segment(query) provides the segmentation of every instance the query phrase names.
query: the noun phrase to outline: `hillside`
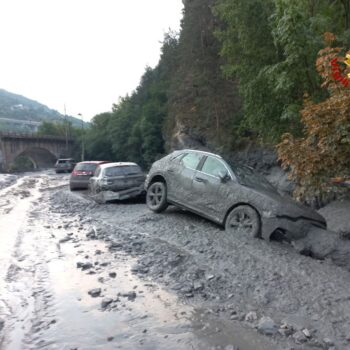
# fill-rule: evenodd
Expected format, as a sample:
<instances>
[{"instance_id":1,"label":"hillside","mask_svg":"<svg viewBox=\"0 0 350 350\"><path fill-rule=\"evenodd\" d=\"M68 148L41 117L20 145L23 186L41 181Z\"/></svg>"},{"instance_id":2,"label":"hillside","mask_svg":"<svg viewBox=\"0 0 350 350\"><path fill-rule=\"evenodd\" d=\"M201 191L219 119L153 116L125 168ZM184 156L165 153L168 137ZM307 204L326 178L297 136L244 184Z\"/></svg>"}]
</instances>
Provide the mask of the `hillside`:
<instances>
[{"instance_id":1,"label":"hillside","mask_svg":"<svg viewBox=\"0 0 350 350\"><path fill-rule=\"evenodd\" d=\"M60 122L63 120L64 116L55 110L53 110L42 104L20 95L15 94L2 89L0 89L0 131L27 132L35 132L42 121L56 122ZM71 122L73 125L80 126L82 122L78 119L73 117L67 116L67 120Z\"/></svg>"}]
</instances>

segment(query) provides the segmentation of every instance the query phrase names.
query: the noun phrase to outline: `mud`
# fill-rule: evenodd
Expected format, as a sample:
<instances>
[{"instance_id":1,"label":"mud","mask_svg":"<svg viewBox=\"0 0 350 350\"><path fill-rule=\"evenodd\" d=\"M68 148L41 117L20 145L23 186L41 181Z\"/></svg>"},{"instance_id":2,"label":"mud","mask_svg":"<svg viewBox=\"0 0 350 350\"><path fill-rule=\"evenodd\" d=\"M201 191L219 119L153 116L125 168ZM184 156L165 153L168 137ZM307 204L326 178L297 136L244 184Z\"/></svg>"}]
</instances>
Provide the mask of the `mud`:
<instances>
[{"instance_id":1,"label":"mud","mask_svg":"<svg viewBox=\"0 0 350 350\"><path fill-rule=\"evenodd\" d=\"M0 192L0 262L1 266L0 303L0 349L7 349L140 349L270 349L275 347L274 342L252 329L245 327L240 323L218 318L215 312L204 304L189 303L165 284L159 284L157 278L141 274L134 268L140 263L137 259L143 251L140 237L145 238L150 234L143 232L142 217L145 208L144 204L132 202L108 206L98 206L83 194L68 192L67 184L68 176L45 173L26 176ZM113 226L106 225L104 216L114 215L118 227L129 220L133 230L135 218L142 220L135 233L126 228L128 246L121 250ZM96 219L91 216L96 211ZM121 212L114 212L117 207Z\"/></svg>"},{"instance_id":2,"label":"mud","mask_svg":"<svg viewBox=\"0 0 350 350\"><path fill-rule=\"evenodd\" d=\"M141 203L124 202L118 205L86 206L85 215L80 218L99 229L89 237L109 242L111 251L122 252L137 258L137 263L131 270L141 278L155 280L192 305L206 307L213 316L220 320L252 329L258 329L261 318L270 317L279 331L268 339L273 342L272 348L293 349L329 348L344 349L350 348L349 338L350 288L348 265L340 267L335 264L336 259L317 260L300 254L289 245L250 239L245 237L230 237L216 225L187 212L171 207L163 214L153 214ZM62 191L56 194L63 200L69 201L74 206L82 206L78 194L73 196L67 192ZM335 235L332 239L341 247L343 242ZM349 249L343 248L344 256L349 257ZM65 208L56 207L59 212ZM248 317L253 313L255 317Z\"/></svg>"},{"instance_id":3,"label":"mud","mask_svg":"<svg viewBox=\"0 0 350 350\"><path fill-rule=\"evenodd\" d=\"M338 349L350 349L350 303L349 242L336 233L314 230L299 246L229 235L215 224L175 207L170 207L162 214L153 214L141 201L130 200L112 204L99 205L89 199L85 192L69 192L67 184L68 177L45 173L20 179L14 185L0 191L0 262L1 266L0 303L0 327L1 349L208 349ZM314 253L304 255L308 249ZM340 258L335 258L340 250Z\"/></svg>"}]
</instances>

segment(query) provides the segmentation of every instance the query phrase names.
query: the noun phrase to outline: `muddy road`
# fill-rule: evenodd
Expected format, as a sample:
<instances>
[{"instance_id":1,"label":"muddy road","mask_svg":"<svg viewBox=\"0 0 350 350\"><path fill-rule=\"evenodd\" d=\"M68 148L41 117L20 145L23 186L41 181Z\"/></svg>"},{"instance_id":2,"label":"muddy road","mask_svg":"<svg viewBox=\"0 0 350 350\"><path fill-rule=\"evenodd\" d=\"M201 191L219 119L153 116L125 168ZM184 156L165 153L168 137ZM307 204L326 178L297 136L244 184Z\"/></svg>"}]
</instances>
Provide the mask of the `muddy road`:
<instances>
[{"instance_id":1,"label":"muddy road","mask_svg":"<svg viewBox=\"0 0 350 350\"><path fill-rule=\"evenodd\" d=\"M220 227L187 212L171 207L161 215L149 211L141 200L101 205L91 201L85 192L70 192L68 188L68 176L45 172L25 175L7 182L0 190L0 349L8 350L31 349L236 349L244 350L287 349L350 349L350 267L331 258L320 260L298 254L299 250L286 244L228 236ZM346 255L348 241L340 241L336 245L345 247L341 255Z\"/></svg>"}]
</instances>

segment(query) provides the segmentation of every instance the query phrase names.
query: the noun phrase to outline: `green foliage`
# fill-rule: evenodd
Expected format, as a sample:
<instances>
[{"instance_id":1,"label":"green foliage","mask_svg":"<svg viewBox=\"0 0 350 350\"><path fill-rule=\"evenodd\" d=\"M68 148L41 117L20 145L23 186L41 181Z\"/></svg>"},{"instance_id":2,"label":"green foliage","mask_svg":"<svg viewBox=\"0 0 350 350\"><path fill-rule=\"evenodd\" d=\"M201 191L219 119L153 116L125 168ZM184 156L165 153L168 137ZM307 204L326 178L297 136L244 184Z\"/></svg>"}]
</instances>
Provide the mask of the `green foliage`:
<instances>
[{"instance_id":1,"label":"green foliage","mask_svg":"<svg viewBox=\"0 0 350 350\"><path fill-rule=\"evenodd\" d=\"M305 92L315 101L323 100L327 95L319 86L320 81L316 71L314 63L318 52L322 46L322 34L326 31L333 31L340 34L341 40L348 41L349 33L343 30L349 26L344 22L349 10L344 4L348 1L308 0L218 0L215 12L224 23L223 29L217 32L217 36L222 44L221 54L226 60L223 70L228 77L237 77L240 83L239 88L243 103L244 119L242 125L256 131L263 139L278 140L282 133L292 129L295 134L300 134L301 129L299 112L303 102L303 96Z\"/></svg>"},{"instance_id":2,"label":"green foliage","mask_svg":"<svg viewBox=\"0 0 350 350\"><path fill-rule=\"evenodd\" d=\"M167 95L172 68L175 63L175 56L174 52L178 44L177 35L174 33L168 33L165 37L162 48L162 55L159 64L154 69L147 67L145 72L138 87L131 95L120 99L118 103L113 105L112 112L104 113L98 115L93 118L91 125L87 132L86 139L88 157L96 159L104 159L116 161L134 161L146 168L150 166L158 157L164 153L164 142L162 134L162 128L165 117L167 113L168 103L168 99Z\"/></svg>"}]
</instances>

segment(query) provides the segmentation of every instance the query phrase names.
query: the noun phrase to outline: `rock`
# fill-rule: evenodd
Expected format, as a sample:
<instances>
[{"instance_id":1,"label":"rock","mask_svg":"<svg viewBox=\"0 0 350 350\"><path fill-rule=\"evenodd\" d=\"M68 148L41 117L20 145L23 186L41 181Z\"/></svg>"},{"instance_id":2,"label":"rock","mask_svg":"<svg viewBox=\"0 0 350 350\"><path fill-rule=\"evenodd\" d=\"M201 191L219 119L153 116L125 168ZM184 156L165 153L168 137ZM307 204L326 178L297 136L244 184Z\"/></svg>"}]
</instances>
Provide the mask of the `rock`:
<instances>
[{"instance_id":1,"label":"rock","mask_svg":"<svg viewBox=\"0 0 350 350\"><path fill-rule=\"evenodd\" d=\"M252 311L248 313L247 313L245 317L245 321L249 322L253 322L257 320L258 318L257 314L255 313L257 312Z\"/></svg>"},{"instance_id":2,"label":"rock","mask_svg":"<svg viewBox=\"0 0 350 350\"><path fill-rule=\"evenodd\" d=\"M302 331L297 331L297 332L292 335L294 336L292 336L294 340L297 344L301 344L306 342L307 341L307 337L305 335Z\"/></svg>"},{"instance_id":3,"label":"rock","mask_svg":"<svg viewBox=\"0 0 350 350\"><path fill-rule=\"evenodd\" d=\"M90 290L89 289L88 294L93 297L98 297L101 293L101 288L95 288Z\"/></svg>"},{"instance_id":4,"label":"rock","mask_svg":"<svg viewBox=\"0 0 350 350\"><path fill-rule=\"evenodd\" d=\"M200 291L204 289L204 285L203 283L199 281L195 281L193 285L193 290L196 291Z\"/></svg>"},{"instance_id":5,"label":"rock","mask_svg":"<svg viewBox=\"0 0 350 350\"><path fill-rule=\"evenodd\" d=\"M240 350L238 348L231 344L226 346L225 346L224 350Z\"/></svg>"},{"instance_id":6,"label":"rock","mask_svg":"<svg viewBox=\"0 0 350 350\"><path fill-rule=\"evenodd\" d=\"M109 342L113 340L115 338L112 336L110 337L108 337L107 340Z\"/></svg>"},{"instance_id":7,"label":"rock","mask_svg":"<svg viewBox=\"0 0 350 350\"><path fill-rule=\"evenodd\" d=\"M311 334L309 330L305 328L305 329L302 330L302 331L307 338L310 338L311 336Z\"/></svg>"},{"instance_id":8,"label":"rock","mask_svg":"<svg viewBox=\"0 0 350 350\"><path fill-rule=\"evenodd\" d=\"M117 276L116 272L110 272L109 275L111 278L115 278Z\"/></svg>"},{"instance_id":9,"label":"rock","mask_svg":"<svg viewBox=\"0 0 350 350\"><path fill-rule=\"evenodd\" d=\"M328 346L333 346L334 344L334 342L329 338L324 338L323 340L324 344L326 344Z\"/></svg>"},{"instance_id":10,"label":"rock","mask_svg":"<svg viewBox=\"0 0 350 350\"><path fill-rule=\"evenodd\" d=\"M278 328L275 322L269 317L262 317L259 322L258 325L258 331L263 334L266 335L273 335L277 333L278 332Z\"/></svg>"},{"instance_id":11,"label":"rock","mask_svg":"<svg viewBox=\"0 0 350 350\"><path fill-rule=\"evenodd\" d=\"M94 229L91 229L86 235L87 238L92 239L97 239L96 233Z\"/></svg>"},{"instance_id":12,"label":"rock","mask_svg":"<svg viewBox=\"0 0 350 350\"><path fill-rule=\"evenodd\" d=\"M0 319L0 331L3 329L5 322L3 319Z\"/></svg>"},{"instance_id":13,"label":"rock","mask_svg":"<svg viewBox=\"0 0 350 350\"><path fill-rule=\"evenodd\" d=\"M59 240L59 243L64 243L69 241L73 238L69 236L67 236Z\"/></svg>"},{"instance_id":14,"label":"rock","mask_svg":"<svg viewBox=\"0 0 350 350\"><path fill-rule=\"evenodd\" d=\"M80 269L85 270L89 269L93 267L93 264L89 262L77 262L77 268L82 268Z\"/></svg>"},{"instance_id":15,"label":"rock","mask_svg":"<svg viewBox=\"0 0 350 350\"><path fill-rule=\"evenodd\" d=\"M215 278L215 276L213 275L208 275L207 274L206 279L209 281Z\"/></svg>"},{"instance_id":16,"label":"rock","mask_svg":"<svg viewBox=\"0 0 350 350\"><path fill-rule=\"evenodd\" d=\"M112 250L119 249L123 247L124 246L120 243L116 242L112 242L109 246L109 249Z\"/></svg>"},{"instance_id":17,"label":"rock","mask_svg":"<svg viewBox=\"0 0 350 350\"><path fill-rule=\"evenodd\" d=\"M104 298L101 302L101 307L104 309L110 304L113 302L113 299L109 298Z\"/></svg>"},{"instance_id":18,"label":"rock","mask_svg":"<svg viewBox=\"0 0 350 350\"><path fill-rule=\"evenodd\" d=\"M135 291L131 291L126 293L123 293L119 294L123 297L127 297L130 300L134 300L136 297L137 296Z\"/></svg>"}]
</instances>

